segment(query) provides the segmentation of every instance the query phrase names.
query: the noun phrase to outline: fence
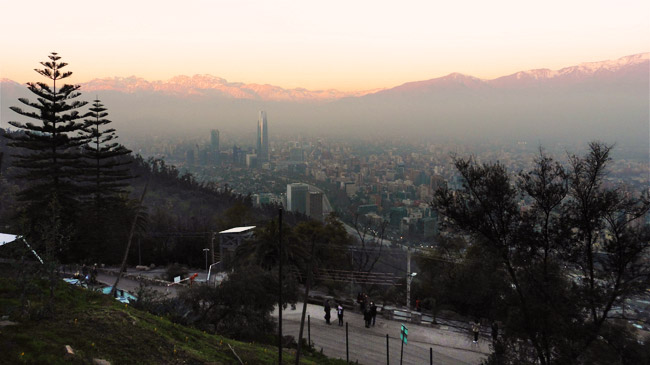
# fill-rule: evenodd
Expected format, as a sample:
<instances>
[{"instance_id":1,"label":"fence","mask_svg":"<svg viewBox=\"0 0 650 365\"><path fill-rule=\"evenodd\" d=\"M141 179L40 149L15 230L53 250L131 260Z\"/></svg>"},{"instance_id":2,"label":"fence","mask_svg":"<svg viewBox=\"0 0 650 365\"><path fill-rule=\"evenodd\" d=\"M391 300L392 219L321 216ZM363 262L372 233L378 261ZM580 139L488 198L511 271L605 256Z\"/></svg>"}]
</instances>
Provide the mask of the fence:
<instances>
[{"instance_id":1,"label":"fence","mask_svg":"<svg viewBox=\"0 0 650 365\"><path fill-rule=\"evenodd\" d=\"M309 315L305 318L305 324L304 339L317 350L320 349L329 357L345 359L349 363L376 364L419 364L479 363L489 352L489 346L484 335L480 344L473 344L470 330L466 328L460 328L455 332L450 331L450 336L456 338L447 342L426 341L422 331L428 327L413 326L408 322L402 322L407 326L412 326L411 335L418 332L419 338L407 337L407 343L403 344L400 338L399 322L388 319L388 312L380 323L378 318L377 325L381 324L381 331L377 331L380 326L370 329L365 327L358 315L345 322L344 326L338 326L335 313L331 325L327 325L322 317ZM293 321L287 316L283 316L283 326L286 330L285 334L297 335L299 325L298 312ZM461 359L467 351L467 359ZM434 333L434 329L428 329L429 333ZM436 331L436 337L441 333ZM399 316L393 316L394 320ZM321 306L318 310L323 311Z\"/></svg>"}]
</instances>

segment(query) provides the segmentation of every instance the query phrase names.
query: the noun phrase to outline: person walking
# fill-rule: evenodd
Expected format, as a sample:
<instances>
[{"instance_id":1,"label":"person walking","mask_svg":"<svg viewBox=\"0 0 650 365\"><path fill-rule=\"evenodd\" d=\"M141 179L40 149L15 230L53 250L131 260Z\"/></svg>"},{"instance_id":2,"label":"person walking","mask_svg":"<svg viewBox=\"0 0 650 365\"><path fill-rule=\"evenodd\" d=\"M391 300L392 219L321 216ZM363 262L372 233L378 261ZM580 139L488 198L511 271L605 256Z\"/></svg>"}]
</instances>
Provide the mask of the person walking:
<instances>
[{"instance_id":1,"label":"person walking","mask_svg":"<svg viewBox=\"0 0 650 365\"><path fill-rule=\"evenodd\" d=\"M495 344L498 338L498 323L495 321L493 321L491 327L491 334L493 342Z\"/></svg>"},{"instance_id":2,"label":"person walking","mask_svg":"<svg viewBox=\"0 0 650 365\"><path fill-rule=\"evenodd\" d=\"M331 311L331 307L329 303L329 300L326 300L324 304L325 317L324 317L326 321L326 324L330 325Z\"/></svg>"},{"instance_id":3,"label":"person walking","mask_svg":"<svg viewBox=\"0 0 650 365\"><path fill-rule=\"evenodd\" d=\"M371 324L374 328L376 319L377 311L377 306L373 303L375 302L370 302L370 310L371 320Z\"/></svg>"},{"instance_id":4,"label":"person walking","mask_svg":"<svg viewBox=\"0 0 650 365\"><path fill-rule=\"evenodd\" d=\"M477 317L473 323L471 323L471 324L474 337L473 343L478 343L478 339L479 335L480 327L479 319Z\"/></svg>"},{"instance_id":5,"label":"person walking","mask_svg":"<svg viewBox=\"0 0 650 365\"><path fill-rule=\"evenodd\" d=\"M372 318L370 306L366 306L363 313L365 325L366 329L370 327L371 319Z\"/></svg>"},{"instance_id":6,"label":"person walking","mask_svg":"<svg viewBox=\"0 0 650 365\"><path fill-rule=\"evenodd\" d=\"M337 307L337 311L338 321L339 326L343 326L344 309L341 303L339 303Z\"/></svg>"}]
</instances>

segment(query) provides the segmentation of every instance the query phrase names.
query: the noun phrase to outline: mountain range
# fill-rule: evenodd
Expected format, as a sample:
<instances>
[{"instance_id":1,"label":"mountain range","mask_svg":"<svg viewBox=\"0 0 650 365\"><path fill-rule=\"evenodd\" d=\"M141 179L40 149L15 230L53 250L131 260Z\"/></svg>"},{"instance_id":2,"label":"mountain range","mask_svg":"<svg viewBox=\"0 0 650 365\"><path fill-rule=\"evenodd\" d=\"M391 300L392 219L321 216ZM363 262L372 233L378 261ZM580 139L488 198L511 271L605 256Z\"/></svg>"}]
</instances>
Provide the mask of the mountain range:
<instances>
[{"instance_id":1,"label":"mountain range","mask_svg":"<svg viewBox=\"0 0 650 365\"><path fill-rule=\"evenodd\" d=\"M487 80L457 73L424 81L409 82L392 88L354 92L331 90L286 89L279 86L231 82L212 75L177 76L165 81L149 81L136 77L95 79L81 85L81 92L99 96L109 110L118 130L129 135L150 134L152 129L161 134L208 135L209 129L218 128L227 133L254 133L257 110L266 110L269 116L270 133L336 134L391 135L464 139L490 138L546 140L600 139L605 141L648 144L648 134L650 53L642 53L607 61L585 63L557 70L535 69ZM15 104L18 97L32 97L24 86L7 79L0 79L1 102L0 117L1 125L19 117L7 108Z\"/></svg>"}]
</instances>

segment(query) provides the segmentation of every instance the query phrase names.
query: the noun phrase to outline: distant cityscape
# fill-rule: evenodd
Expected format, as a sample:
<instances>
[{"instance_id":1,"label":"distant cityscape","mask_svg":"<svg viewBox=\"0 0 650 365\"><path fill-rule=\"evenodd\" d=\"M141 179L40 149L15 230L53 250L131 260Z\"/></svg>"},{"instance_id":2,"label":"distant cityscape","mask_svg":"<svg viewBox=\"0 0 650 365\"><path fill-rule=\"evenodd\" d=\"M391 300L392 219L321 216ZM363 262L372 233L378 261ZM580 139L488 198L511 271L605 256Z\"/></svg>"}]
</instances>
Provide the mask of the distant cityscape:
<instances>
[{"instance_id":1,"label":"distant cityscape","mask_svg":"<svg viewBox=\"0 0 650 365\"><path fill-rule=\"evenodd\" d=\"M429 203L436 189L445 186L451 189L461 189L462 181L452 164L452 156L466 157L473 156L480 162L500 162L514 173L530 168L541 147L549 154L564 162L567 153L581 153L581 146L539 145L521 141L507 145L497 143L469 146L453 143L413 142L406 140L361 140L357 142L310 137L302 137L297 140L284 137L269 138L270 123L266 111L259 111L255 141L248 141L223 135L216 128L210 131L208 140L159 139L153 138L133 143L134 151L146 157L161 158L167 163L194 174L201 181L211 181L236 193L250 196L255 204L281 204L286 210L299 212L320 220L334 210L343 221L351 225L357 222L374 227L385 226L386 238L414 243L428 241L439 233L438 213L431 209ZM639 192L649 189L649 167L644 159L627 158L625 149L621 147L615 150L607 183L622 184L631 191ZM530 202L522 200L521 207L525 210ZM645 220L650 223L650 215Z\"/></svg>"}]
</instances>

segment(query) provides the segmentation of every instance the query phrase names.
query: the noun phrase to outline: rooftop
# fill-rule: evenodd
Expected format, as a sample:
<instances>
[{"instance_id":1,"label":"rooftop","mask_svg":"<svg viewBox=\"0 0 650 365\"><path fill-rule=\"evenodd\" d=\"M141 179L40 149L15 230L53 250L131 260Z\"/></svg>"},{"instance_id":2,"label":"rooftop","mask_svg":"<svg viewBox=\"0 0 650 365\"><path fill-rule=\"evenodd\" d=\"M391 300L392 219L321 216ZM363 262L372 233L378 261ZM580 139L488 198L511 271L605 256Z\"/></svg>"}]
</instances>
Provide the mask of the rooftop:
<instances>
[{"instance_id":1,"label":"rooftop","mask_svg":"<svg viewBox=\"0 0 650 365\"><path fill-rule=\"evenodd\" d=\"M257 227L255 226L245 226L243 227L237 227L226 230L219 232L220 234L237 233L241 233L249 231Z\"/></svg>"}]
</instances>

